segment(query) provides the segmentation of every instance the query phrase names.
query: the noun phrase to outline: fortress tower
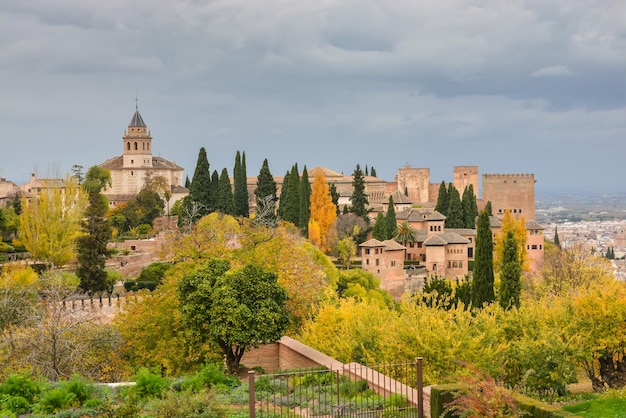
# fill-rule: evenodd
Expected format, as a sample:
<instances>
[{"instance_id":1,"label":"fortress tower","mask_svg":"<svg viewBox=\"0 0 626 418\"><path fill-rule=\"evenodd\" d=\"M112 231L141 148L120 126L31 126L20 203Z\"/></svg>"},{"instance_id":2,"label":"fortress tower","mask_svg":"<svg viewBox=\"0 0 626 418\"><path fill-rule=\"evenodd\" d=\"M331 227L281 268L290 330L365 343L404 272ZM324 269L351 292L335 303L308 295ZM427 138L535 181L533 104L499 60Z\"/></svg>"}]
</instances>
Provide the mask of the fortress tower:
<instances>
[{"instance_id":1,"label":"fortress tower","mask_svg":"<svg viewBox=\"0 0 626 418\"><path fill-rule=\"evenodd\" d=\"M507 208L511 213L516 219L524 216L526 220L535 220L535 183L534 174L484 174L482 178L482 199L485 203L490 200L492 207L493 215L499 217L503 216Z\"/></svg>"},{"instance_id":2,"label":"fortress tower","mask_svg":"<svg viewBox=\"0 0 626 418\"><path fill-rule=\"evenodd\" d=\"M407 163L404 168L398 169L396 178L398 190L402 192L407 191L408 193L408 198L417 204L429 202L430 168L413 168Z\"/></svg>"},{"instance_id":3,"label":"fortress tower","mask_svg":"<svg viewBox=\"0 0 626 418\"><path fill-rule=\"evenodd\" d=\"M458 191L462 198L465 188L471 184L473 187L474 195L479 196L478 183L478 166L454 166L453 171L453 183L455 187Z\"/></svg>"}]
</instances>

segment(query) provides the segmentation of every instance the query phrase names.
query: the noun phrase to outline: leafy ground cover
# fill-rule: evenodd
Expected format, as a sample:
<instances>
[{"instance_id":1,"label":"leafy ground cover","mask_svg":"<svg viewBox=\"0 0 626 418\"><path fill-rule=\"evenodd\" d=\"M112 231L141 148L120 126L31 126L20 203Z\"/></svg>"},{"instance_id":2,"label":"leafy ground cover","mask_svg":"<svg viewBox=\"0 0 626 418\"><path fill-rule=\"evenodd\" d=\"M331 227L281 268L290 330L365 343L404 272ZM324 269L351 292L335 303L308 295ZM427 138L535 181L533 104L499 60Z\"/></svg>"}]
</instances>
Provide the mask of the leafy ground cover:
<instances>
[{"instance_id":1,"label":"leafy ground cover","mask_svg":"<svg viewBox=\"0 0 626 418\"><path fill-rule=\"evenodd\" d=\"M572 405L563 406L564 410L574 413L582 417L597 418L626 418L626 398L600 398L592 400L586 401Z\"/></svg>"}]
</instances>

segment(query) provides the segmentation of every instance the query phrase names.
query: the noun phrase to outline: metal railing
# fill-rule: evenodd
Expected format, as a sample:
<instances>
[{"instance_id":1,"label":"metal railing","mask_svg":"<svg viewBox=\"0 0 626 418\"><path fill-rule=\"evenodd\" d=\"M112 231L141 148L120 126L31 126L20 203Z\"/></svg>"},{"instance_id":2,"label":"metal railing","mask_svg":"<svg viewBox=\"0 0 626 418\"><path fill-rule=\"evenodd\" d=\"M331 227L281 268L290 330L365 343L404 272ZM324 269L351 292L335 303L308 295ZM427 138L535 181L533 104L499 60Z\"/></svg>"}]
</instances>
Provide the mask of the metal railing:
<instances>
[{"instance_id":1,"label":"metal railing","mask_svg":"<svg viewBox=\"0 0 626 418\"><path fill-rule=\"evenodd\" d=\"M355 363L344 365L340 370L331 370L324 368L310 370L286 371L269 374L258 375L253 371L249 371L249 394L250 418L280 417L385 418L424 418L424 402L422 376L422 358L413 363L373 366L368 367Z\"/></svg>"}]
</instances>

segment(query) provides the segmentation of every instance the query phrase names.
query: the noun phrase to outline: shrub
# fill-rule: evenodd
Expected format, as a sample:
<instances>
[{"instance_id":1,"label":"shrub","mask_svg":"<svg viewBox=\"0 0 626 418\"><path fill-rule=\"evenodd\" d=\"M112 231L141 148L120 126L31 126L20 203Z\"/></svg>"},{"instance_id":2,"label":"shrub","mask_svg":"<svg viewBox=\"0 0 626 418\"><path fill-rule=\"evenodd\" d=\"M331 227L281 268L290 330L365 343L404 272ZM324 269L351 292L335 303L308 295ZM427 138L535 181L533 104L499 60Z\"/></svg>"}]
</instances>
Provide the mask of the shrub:
<instances>
[{"instance_id":1,"label":"shrub","mask_svg":"<svg viewBox=\"0 0 626 418\"><path fill-rule=\"evenodd\" d=\"M165 389L168 387L168 381L159 374L153 372L146 368L141 368L135 377L136 385L131 390L141 399L153 397L160 397Z\"/></svg>"},{"instance_id":2,"label":"shrub","mask_svg":"<svg viewBox=\"0 0 626 418\"><path fill-rule=\"evenodd\" d=\"M137 282L154 282L160 284L167 270L171 269L171 264L167 263L160 262L152 263L142 270L140 274L137 278Z\"/></svg>"},{"instance_id":3,"label":"shrub","mask_svg":"<svg viewBox=\"0 0 626 418\"><path fill-rule=\"evenodd\" d=\"M43 393L33 409L37 412L48 413L54 413L70 407L74 404L76 397L75 393L68 392L64 387L56 387L48 390Z\"/></svg>"},{"instance_id":4,"label":"shrub","mask_svg":"<svg viewBox=\"0 0 626 418\"><path fill-rule=\"evenodd\" d=\"M29 401L23 397L19 396L2 395L0 398L0 416L3 416L11 414L20 415L25 414L31 411L31 405Z\"/></svg>"},{"instance_id":5,"label":"shrub","mask_svg":"<svg viewBox=\"0 0 626 418\"><path fill-rule=\"evenodd\" d=\"M62 387L67 391L74 394L76 396L76 400L82 405L86 401L92 397L95 391L94 386L84 378L76 374L73 374L71 380L66 382L62 383Z\"/></svg>"},{"instance_id":6,"label":"shrub","mask_svg":"<svg viewBox=\"0 0 626 418\"><path fill-rule=\"evenodd\" d=\"M215 364L204 364L201 368L195 375L182 382L181 389L189 389L195 392L198 392L205 388L210 388L216 385L224 385L232 387L238 386L240 383L236 377L227 375L223 372L222 367Z\"/></svg>"},{"instance_id":7,"label":"shrub","mask_svg":"<svg viewBox=\"0 0 626 418\"><path fill-rule=\"evenodd\" d=\"M42 384L39 382L34 380L28 376L20 374L14 374L9 376L8 376L4 383L0 385L0 394L5 394L11 396L21 397L27 400L31 404L33 403L35 398L42 392Z\"/></svg>"},{"instance_id":8,"label":"shrub","mask_svg":"<svg viewBox=\"0 0 626 418\"><path fill-rule=\"evenodd\" d=\"M155 416L166 418L186 418L190 417L201 418L225 418L227 414L227 410L226 406L217 401L214 395L211 391L205 391L198 393L193 393L188 391L180 393L169 391L164 395L163 399L155 400L148 405L147 409Z\"/></svg>"}]
</instances>

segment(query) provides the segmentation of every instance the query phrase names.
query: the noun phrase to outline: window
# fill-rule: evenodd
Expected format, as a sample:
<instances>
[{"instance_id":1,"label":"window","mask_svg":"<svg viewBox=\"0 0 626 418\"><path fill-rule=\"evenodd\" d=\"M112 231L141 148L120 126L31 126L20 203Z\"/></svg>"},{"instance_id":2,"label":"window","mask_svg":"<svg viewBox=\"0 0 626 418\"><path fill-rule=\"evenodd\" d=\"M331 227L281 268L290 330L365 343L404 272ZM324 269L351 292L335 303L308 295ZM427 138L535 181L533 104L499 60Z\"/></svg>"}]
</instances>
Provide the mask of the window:
<instances>
[{"instance_id":1,"label":"window","mask_svg":"<svg viewBox=\"0 0 626 418\"><path fill-rule=\"evenodd\" d=\"M540 251L542 249L542 245L540 243L539 247Z\"/></svg>"},{"instance_id":2,"label":"window","mask_svg":"<svg viewBox=\"0 0 626 418\"><path fill-rule=\"evenodd\" d=\"M474 257L473 254L473 248L469 247L468 248L468 258L470 258L470 259Z\"/></svg>"},{"instance_id":3,"label":"window","mask_svg":"<svg viewBox=\"0 0 626 418\"><path fill-rule=\"evenodd\" d=\"M138 144L136 141L134 144L134 150L138 150Z\"/></svg>"},{"instance_id":4,"label":"window","mask_svg":"<svg viewBox=\"0 0 626 418\"><path fill-rule=\"evenodd\" d=\"M378 266L379 266L379 259L375 259L375 265Z\"/></svg>"},{"instance_id":5,"label":"window","mask_svg":"<svg viewBox=\"0 0 626 418\"><path fill-rule=\"evenodd\" d=\"M418 248L422 248L422 243L420 242L418 242L417 245Z\"/></svg>"},{"instance_id":6,"label":"window","mask_svg":"<svg viewBox=\"0 0 626 418\"><path fill-rule=\"evenodd\" d=\"M534 243L531 247L532 250L536 250L537 249L537 245L535 244Z\"/></svg>"},{"instance_id":7,"label":"window","mask_svg":"<svg viewBox=\"0 0 626 418\"><path fill-rule=\"evenodd\" d=\"M437 271L437 264L433 264L433 271Z\"/></svg>"},{"instance_id":8,"label":"window","mask_svg":"<svg viewBox=\"0 0 626 418\"><path fill-rule=\"evenodd\" d=\"M396 260L391 260L391 265L392 267L396 266Z\"/></svg>"},{"instance_id":9,"label":"window","mask_svg":"<svg viewBox=\"0 0 626 418\"><path fill-rule=\"evenodd\" d=\"M366 265L369 265L369 261L371 260L367 259L366 260Z\"/></svg>"},{"instance_id":10,"label":"window","mask_svg":"<svg viewBox=\"0 0 626 418\"><path fill-rule=\"evenodd\" d=\"M131 145L129 141L127 144L127 150L131 150Z\"/></svg>"},{"instance_id":11,"label":"window","mask_svg":"<svg viewBox=\"0 0 626 418\"><path fill-rule=\"evenodd\" d=\"M131 164L134 164L134 160L131 159Z\"/></svg>"},{"instance_id":12,"label":"window","mask_svg":"<svg viewBox=\"0 0 626 418\"><path fill-rule=\"evenodd\" d=\"M365 254L368 255L370 254L370 249L365 249Z\"/></svg>"},{"instance_id":13,"label":"window","mask_svg":"<svg viewBox=\"0 0 626 418\"><path fill-rule=\"evenodd\" d=\"M458 264L459 262L459 268L463 268L463 261L459 261Z\"/></svg>"}]
</instances>

